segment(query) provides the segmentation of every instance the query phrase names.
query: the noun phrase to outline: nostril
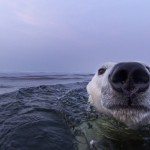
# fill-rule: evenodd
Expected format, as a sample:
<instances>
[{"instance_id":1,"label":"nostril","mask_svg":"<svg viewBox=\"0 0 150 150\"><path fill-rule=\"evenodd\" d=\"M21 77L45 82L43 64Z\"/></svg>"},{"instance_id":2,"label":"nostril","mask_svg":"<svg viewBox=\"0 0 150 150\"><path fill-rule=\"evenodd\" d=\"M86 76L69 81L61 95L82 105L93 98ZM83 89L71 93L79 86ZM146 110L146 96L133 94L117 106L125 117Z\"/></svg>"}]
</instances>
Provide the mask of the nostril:
<instances>
[{"instance_id":1,"label":"nostril","mask_svg":"<svg viewBox=\"0 0 150 150\"><path fill-rule=\"evenodd\" d=\"M128 74L126 70L120 70L114 74L112 80L113 83L116 84L120 84L118 83L124 84L126 81L128 77Z\"/></svg>"},{"instance_id":2,"label":"nostril","mask_svg":"<svg viewBox=\"0 0 150 150\"><path fill-rule=\"evenodd\" d=\"M128 79L128 70L117 68L116 69L115 68L111 74L110 73L109 79L110 83L113 88L114 89L119 92L123 92L123 88L126 83Z\"/></svg>"},{"instance_id":3,"label":"nostril","mask_svg":"<svg viewBox=\"0 0 150 150\"><path fill-rule=\"evenodd\" d=\"M138 69L140 70L135 70L133 74L133 78L132 76L133 80L133 82L136 84L147 84L148 83L149 85L149 79L150 81L148 73L144 70L142 70Z\"/></svg>"}]
</instances>

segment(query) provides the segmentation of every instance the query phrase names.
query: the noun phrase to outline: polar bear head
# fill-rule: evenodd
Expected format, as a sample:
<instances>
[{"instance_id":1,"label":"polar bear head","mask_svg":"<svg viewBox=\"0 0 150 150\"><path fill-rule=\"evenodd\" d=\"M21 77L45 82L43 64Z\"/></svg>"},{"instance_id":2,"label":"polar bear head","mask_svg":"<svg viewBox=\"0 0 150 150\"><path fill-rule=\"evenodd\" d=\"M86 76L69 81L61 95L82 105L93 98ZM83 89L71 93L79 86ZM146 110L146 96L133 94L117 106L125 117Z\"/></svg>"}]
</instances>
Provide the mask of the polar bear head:
<instances>
[{"instance_id":1,"label":"polar bear head","mask_svg":"<svg viewBox=\"0 0 150 150\"><path fill-rule=\"evenodd\" d=\"M92 79L87 86L87 90L89 95L89 100L90 104L94 106L98 111L108 115L110 115L123 122L129 126L140 124L147 123L150 121L150 87L149 89L150 81L150 71L149 66L143 63L137 62L128 62L114 63L110 62L112 63L107 63L102 65L98 70Z\"/></svg>"}]
</instances>

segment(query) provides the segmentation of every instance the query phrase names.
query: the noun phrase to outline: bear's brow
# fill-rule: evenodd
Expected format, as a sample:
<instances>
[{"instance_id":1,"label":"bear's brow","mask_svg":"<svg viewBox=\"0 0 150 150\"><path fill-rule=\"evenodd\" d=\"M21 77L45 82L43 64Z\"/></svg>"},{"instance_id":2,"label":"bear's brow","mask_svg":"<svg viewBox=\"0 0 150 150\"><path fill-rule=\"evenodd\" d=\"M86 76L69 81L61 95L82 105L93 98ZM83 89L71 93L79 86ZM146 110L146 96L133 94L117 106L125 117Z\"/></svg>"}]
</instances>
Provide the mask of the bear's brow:
<instances>
[{"instance_id":1,"label":"bear's brow","mask_svg":"<svg viewBox=\"0 0 150 150\"><path fill-rule=\"evenodd\" d=\"M106 68L106 69L110 67L112 65L106 64L105 64L100 67L102 68Z\"/></svg>"}]
</instances>

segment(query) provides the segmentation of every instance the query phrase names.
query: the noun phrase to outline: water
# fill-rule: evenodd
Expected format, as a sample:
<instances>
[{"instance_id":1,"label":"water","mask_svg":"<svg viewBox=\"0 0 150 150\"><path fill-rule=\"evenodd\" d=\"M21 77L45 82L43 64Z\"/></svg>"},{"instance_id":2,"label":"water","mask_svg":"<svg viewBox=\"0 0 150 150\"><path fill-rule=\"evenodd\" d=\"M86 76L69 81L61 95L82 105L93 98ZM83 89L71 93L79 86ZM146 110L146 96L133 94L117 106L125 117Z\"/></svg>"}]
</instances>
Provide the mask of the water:
<instances>
[{"instance_id":1,"label":"water","mask_svg":"<svg viewBox=\"0 0 150 150\"><path fill-rule=\"evenodd\" d=\"M15 91L21 88L31 87L35 87L41 85L48 85L65 84L70 83L83 82L87 82L91 78L92 74L64 74L40 73L0 73L0 94L7 93L13 91Z\"/></svg>"},{"instance_id":2,"label":"water","mask_svg":"<svg viewBox=\"0 0 150 150\"><path fill-rule=\"evenodd\" d=\"M86 85L93 75L87 74L63 74L29 73L8 74L2 73L4 74L0 74L0 137L0 150L72 150L76 149L74 136L71 132L70 128L77 125L86 119L87 101L88 98L86 90Z\"/></svg>"}]
</instances>

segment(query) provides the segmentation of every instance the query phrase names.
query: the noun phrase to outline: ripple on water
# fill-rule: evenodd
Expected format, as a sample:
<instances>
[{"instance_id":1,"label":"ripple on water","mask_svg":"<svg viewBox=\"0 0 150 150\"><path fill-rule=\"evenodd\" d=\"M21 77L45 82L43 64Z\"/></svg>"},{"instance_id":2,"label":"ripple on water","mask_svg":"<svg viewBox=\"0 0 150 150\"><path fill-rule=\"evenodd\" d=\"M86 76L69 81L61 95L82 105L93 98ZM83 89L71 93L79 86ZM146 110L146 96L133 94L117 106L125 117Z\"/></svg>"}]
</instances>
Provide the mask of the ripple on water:
<instances>
[{"instance_id":1,"label":"ripple on water","mask_svg":"<svg viewBox=\"0 0 150 150\"><path fill-rule=\"evenodd\" d=\"M53 149L58 150L71 150L75 149L74 138L70 130L69 125L76 125L84 120L86 116L87 100L87 96L85 87L87 83L76 83L74 84L59 85L47 86L43 85L43 86L21 89L15 92L10 93L1 95L0 98L0 149L3 150L49 150Z\"/></svg>"}]
</instances>

